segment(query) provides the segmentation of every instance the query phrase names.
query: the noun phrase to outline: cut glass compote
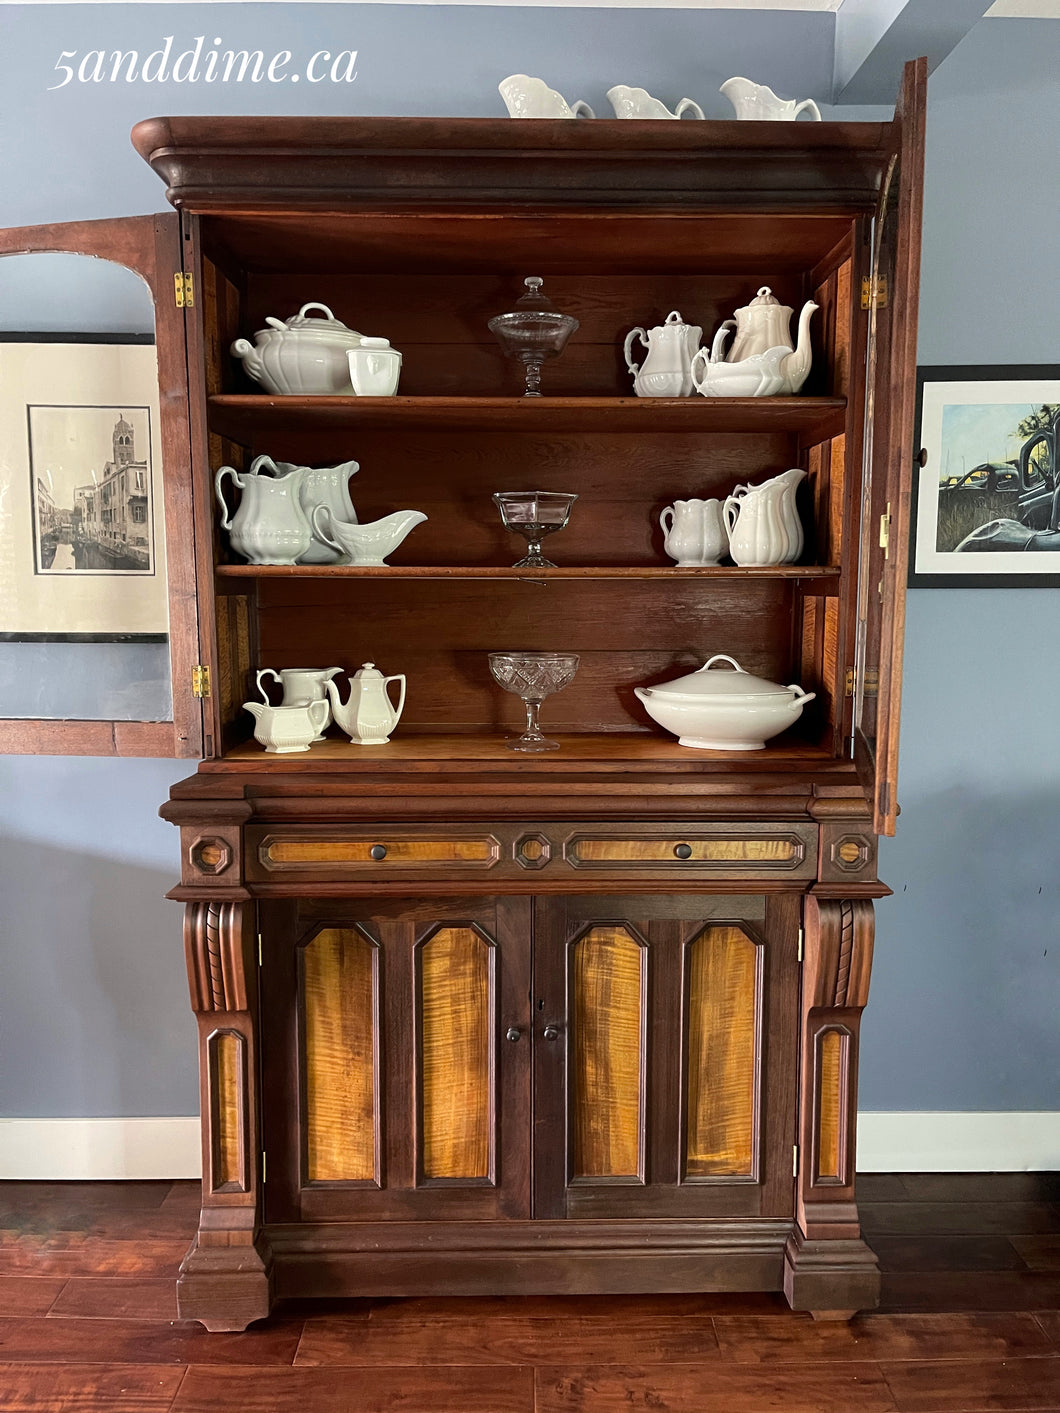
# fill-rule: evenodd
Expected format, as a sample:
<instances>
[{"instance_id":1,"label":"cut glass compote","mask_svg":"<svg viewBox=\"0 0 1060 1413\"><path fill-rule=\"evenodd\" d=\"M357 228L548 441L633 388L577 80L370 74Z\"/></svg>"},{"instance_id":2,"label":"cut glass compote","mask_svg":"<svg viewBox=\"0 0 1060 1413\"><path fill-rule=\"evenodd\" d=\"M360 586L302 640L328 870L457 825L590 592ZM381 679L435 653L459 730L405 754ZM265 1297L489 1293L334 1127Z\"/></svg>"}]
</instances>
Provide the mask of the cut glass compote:
<instances>
[{"instance_id":1,"label":"cut glass compote","mask_svg":"<svg viewBox=\"0 0 1060 1413\"><path fill-rule=\"evenodd\" d=\"M525 752L540 752L560 749L560 743L546 737L541 733L538 722L539 709L544 698L568 686L575 676L579 661L578 654L546 652L493 652L488 655L491 673L500 686L523 699L526 712L526 729L520 737L507 739L506 744L510 749Z\"/></svg>"},{"instance_id":2,"label":"cut glass compote","mask_svg":"<svg viewBox=\"0 0 1060 1413\"><path fill-rule=\"evenodd\" d=\"M524 364L525 397L540 397L541 367L546 358L559 356L572 333L578 329L580 322L571 316L560 313L550 299L542 293L543 279L533 276L525 279L526 293L517 301L513 310L496 316L488 321L488 327L497 339L505 355L519 360Z\"/></svg>"},{"instance_id":3,"label":"cut glass compote","mask_svg":"<svg viewBox=\"0 0 1060 1413\"><path fill-rule=\"evenodd\" d=\"M528 543L528 555L515 563L512 567L557 567L553 562L542 556L540 543L543 537L566 526L577 494L542 491L494 492L493 497L499 509L503 523L507 529L525 537Z\"/></svg>"}]
</instances>

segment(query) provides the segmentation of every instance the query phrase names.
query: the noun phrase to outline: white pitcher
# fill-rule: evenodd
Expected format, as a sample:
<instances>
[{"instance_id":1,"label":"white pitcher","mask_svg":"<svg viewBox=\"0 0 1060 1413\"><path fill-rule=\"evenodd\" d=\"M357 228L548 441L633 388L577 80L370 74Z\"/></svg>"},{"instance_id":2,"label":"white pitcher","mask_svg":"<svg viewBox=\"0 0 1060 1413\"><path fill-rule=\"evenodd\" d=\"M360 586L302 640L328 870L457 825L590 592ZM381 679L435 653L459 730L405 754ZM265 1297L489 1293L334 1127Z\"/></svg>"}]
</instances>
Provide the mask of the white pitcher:
<instances>
[{"instance_id":1,"label":"white pitcher","mask_svg":"<svg viewBox=\"0 0 1060 1413\"><path fill-rule=\"evenodd\" d=\"M703 328L684 323L678 310L667 315L663 324L648 331L639 326L629 331L624 342L624 354L629 372L634 378L634 392L641 397L687 397L693 392L692 361L699 348ZM632 359L632 346L637 337L648 353L639 369Z\"/></svg>"},{"instance_id":2,"label":"white pitcher","mask_svg":"<svg viewBox=\"0 0 1060 1413\"><path fill-rule=\"evenodd\" d=\"M702 121L705 116L701 107L690 98L682 98L678 103L674 112L670 112L661 101L653 97L643 88L615 84L606 94L617 119L680 119L686 111Z\"/></svg>"},{"instance_id":3,"label":"white pitcher","mask_svg":"<svg viewBox=\"0 0 1060 1413\"><path fill-rule=\"evenodd\" d=\"M542 79L522 74L514 74L499 83L498 89L512 118L576 118L583 115L588 118L594 118L595 114L589 105L580 99L569 106L561 94L547 86Z\"/></svg>"},{"instance_id":4,"label":"white pitcher","mask_svg":"<svg viewBox=\"0 0 1060 1413\"><path fill-rule=\"evenodd\" d=\"M215 492L222 508L221 527L229 531L231 547L253 564L293 565L308 550L313 538L313 531L301 501L301 490L309 468L292 466L283 474L278 474L278 467L267 455L253 459L250 470L241 474L231 467L223 465L215 475ZM234 515L230 514L222 492L222 481L227 474L241 492L240 504Z\"/></svg>"},{"instance_id":5,"label":"white pitcher","mask_svg":"<svg viewBox=\"0 0 1060 1413\"><path fill-rule=\"evenodd\" d=\"M331 719L331 712L326 693L326 683L341 671L340 666L326 669L282 669L278 672L271 668L260 669L256 675L256 683L265 703L270 704L262 679L270 677L280 684L282 689L282 706L303 705L308 702L323 701L326 707L326 714L313 740L320 740Z\"/></svg>"},{"instance_id":6,"label":"white pitcher","mask_svg":"<svg viewBox=\"0 0 1060 1413\"><path fill-rule=\"evenodd\" d=\"M805 540L803 526L798 512L796 500L798 487L808 474L801 467L793 467L774 478L773 484L777 486L776 496L777 511L787 543L781 563L797 563L803 552Z\"/></svg>"},{"instance_id":7,"label":"white pitcher","mask_svg":"<svg viewBox=\"0 0 1060 1413\"><path fill-rule=\"evenodd\" d=\"M300 502L310 522L312 538L309 548L299 557L299 564L332 564L342 561L342 552L324 541L317 532L313 520L313 513L317 505L325 505L335 518L347 523L357 523L357 514L350 498L349 480L359 469L359 463L352 461L322 468L300 467L295 463L275 462L263 455L255 464L267 464L273 466L277 475L285 475L300 470L304 472L301 482Z\"/></svg>"},{"instance_id":8,"label":"white pitcher","mask_svg":"<svg viewBox=\"0 0 1060 1413\"><path fill-rule=\"evenodd\" d=\"M255 717L254 737L268 753L283 754L308 751L311 742L319 739L327 709L326 702L317 701L277 707L253 701L243 703L244 708Z\"/></svg>"},{"instance_id":9,"label":"white pitcher","mask_svg":"<svg viewBox=\"0 0 1060 1413\"><path fill-rule=\"evenodd\" d=\"M720 502L716 499L693 499L676 501L660 513L659 522L663 530L665 551L680 567L703 566L716 566L728 547Z\"/></svg>"},{"instance_id":10,"label":"white pitcher","mask_svg":"<svg viewBox=\"0 0 1060 1413\"><path fill-rule=\"evenodd\" d=\"M782 536L774 499L761 488L740 485L724 502L724 516L729 542L729 553L735 564L743 567L776 565L782 562L781 556L787 547L787 541Z\"/></svg>"},{"instance_id":11,"label":"white pitcher","mask_svg":"<svg viewBox=\"0 0 1060 1413\"><path fill-rule=\"evenodd\" d=\"M721 86L720 91L733 105L738 120L795 121L801 112L807 112L813 120L821 121L821 114L815 102L811 99L801 101L780 99L767 85L757 84L741 77L732 77Z\"/></svg>"}]
</instances>

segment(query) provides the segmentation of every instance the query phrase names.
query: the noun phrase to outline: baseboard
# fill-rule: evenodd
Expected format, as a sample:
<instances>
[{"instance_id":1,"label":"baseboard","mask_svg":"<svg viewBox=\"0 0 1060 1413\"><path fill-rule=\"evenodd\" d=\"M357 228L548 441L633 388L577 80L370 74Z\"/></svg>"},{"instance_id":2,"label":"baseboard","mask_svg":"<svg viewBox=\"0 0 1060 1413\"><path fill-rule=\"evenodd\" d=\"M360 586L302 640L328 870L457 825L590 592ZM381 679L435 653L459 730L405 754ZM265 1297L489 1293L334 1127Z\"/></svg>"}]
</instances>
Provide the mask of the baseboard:
<instances>
[{"instance_id":1,"label":"baseboard","mask_svg":"<svg viewBox=\"0 0 1060 1413\"><path fill-rule=\"evenodd\" d=\"M197 1178L201 1175L200 1125L198 1117L172 1117L166 1118L0 1119L0 1180L98 1181Z\"/></svg>"},{"instance_id":2,"label":"baseboard","mask_svg":"<svg viewBox=\"0 0 1060 1413\"><path fill-rule=\"evenodd\" d=\"M1060 1170L1060 1111L948 1112L860 1112L857 1130L857 1167L862 1172L983 1172Z\"/></svg>"},{"instance_id":3,"label":"baseboard","mask_svg":"<svg viewBox=\"0 0 1060 1413\"><path fill-rule=\"evenodd\" d=\"M0 1119L0 1180L102 1181L198 1178L202 1169L198 1117L168 1118ZM1060 1170L1060 1111L1038 1112L869 1112L858 1115L858 1169L869 1172Z\"/></svg>"}]
</instances>

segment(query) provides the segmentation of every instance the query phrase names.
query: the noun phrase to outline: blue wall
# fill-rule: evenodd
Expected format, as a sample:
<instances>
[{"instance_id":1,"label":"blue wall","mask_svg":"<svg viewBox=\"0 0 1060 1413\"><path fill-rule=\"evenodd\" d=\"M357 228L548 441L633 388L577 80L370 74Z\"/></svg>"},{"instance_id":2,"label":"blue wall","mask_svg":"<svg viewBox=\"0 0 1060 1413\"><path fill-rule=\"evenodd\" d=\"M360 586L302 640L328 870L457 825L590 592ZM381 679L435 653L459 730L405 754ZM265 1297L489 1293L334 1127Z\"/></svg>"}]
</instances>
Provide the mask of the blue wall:
<instances>
[{"instance_id":1,"label":"blue wall","mask_svg":"<svg viewBox=\"0 0 1060 1413\"><path fill-rule=\"evenodd\" d=\"M671 102L687 94L721 117L720 81L742 71L802 97L829 91L833 59L831 15L676 10L626 11L334 5L88 5L0 6L0 223L7 225L165 210L162 186L127 143L134 121L155 113L199 111L501 114L497 81L516 69L544 75L571 98L584 97L603 113L605 88L617 80L643 84ZM1060 686L1058 590L1029 591L914 591L909 598L899 837L883 846L881 870L897 895L879 906L877 962L864 1034L861 1095L866 1110L1058 1109L1056 886L1060 759L1051 738ZM194 1033L183 976L178 907L160 898L178 874L176 833L154 817L170 783L186 772L173 762L0 758L0 1029L6 1054L23 1057L0 1067L0 1113L14 1116L178 1114L195 1112ZM982 21L931 80L920 355L923 363L1058 362L1057 208L1060 81L1054 61L1060 21ZM201 34L268 50L359 49L354 85L193 87L170 84L71 85L47 93L60 50L154 48L171 33L176 53Z\"/></svg>"}]
</instances>

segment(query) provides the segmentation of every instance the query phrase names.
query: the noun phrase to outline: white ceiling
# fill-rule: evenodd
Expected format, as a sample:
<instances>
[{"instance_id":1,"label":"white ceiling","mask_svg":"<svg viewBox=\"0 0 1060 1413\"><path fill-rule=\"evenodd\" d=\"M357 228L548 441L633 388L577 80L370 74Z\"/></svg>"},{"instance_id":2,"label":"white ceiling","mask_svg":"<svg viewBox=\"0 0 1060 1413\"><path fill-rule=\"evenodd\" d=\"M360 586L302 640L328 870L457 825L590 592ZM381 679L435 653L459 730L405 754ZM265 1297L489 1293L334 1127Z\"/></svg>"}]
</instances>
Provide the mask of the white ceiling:
<instances>
[{"instance_id":1,"label":"white ceiling","mask_svg":"<svg viewBox=\"0 0 1060 1413\"><path fill-rule=\"evenodd\" d=\"M1060 18L1060 0L997 0L986 13L988 17L1037 18Z\"/></svg>"}]
</instances>

